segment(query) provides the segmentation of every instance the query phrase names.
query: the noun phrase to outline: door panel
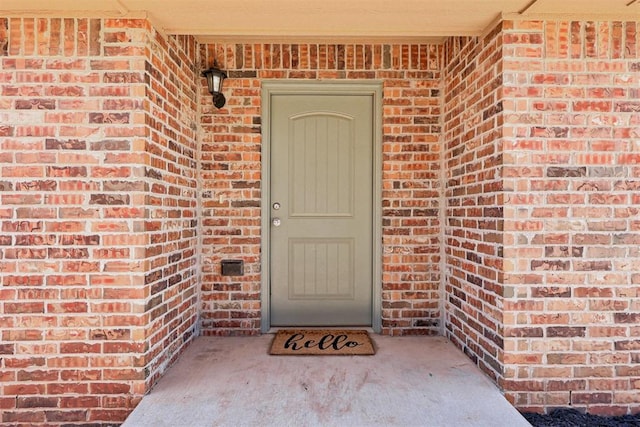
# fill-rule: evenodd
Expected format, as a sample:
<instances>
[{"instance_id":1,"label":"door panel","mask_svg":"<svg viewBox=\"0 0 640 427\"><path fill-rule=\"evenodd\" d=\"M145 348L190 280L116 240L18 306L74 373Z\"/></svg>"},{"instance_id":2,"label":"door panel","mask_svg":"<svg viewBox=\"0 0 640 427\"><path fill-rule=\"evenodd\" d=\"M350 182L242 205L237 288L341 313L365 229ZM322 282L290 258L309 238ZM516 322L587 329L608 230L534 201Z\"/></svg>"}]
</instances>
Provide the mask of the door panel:
<instances>
[{"instance_id":1,"label":"door panel","mask_svg":"<svg viewBox=\"0 0 640 427\"><path fill-rule=\"evenodd\" d=\"M289 299L341 299L350 300L355 296L355 273L353 269L354 249L354 239L344 238L346 239L305 238L307 239L289 239Z\"/></svg>"},{"instance_id":2,"label":"door panel","mask_svg":"<svg viewBox=\"0 0 640 427\"><path fill-rule=\"evenodd\" d=\"M280 219L279 226L271 225L271 265L271 325L278 326L372 325L372 178L373 148L372 97L365 95L327 95L317 94L295 95L272 95L271 106L271 217Z\"/></svg>"},{"instance_id":3,"label":"door panel","mask_svg":"<svg viewBox=\"0 0 640 427\"><path fill-rule=\"evenodd\" d=\"M289 145L291 176L290 189L291 217L305 216L352 216L354 190L353 186L354 160L354 147L353 118L322 113L291 117Z\"/></svg>"}]
</instances>

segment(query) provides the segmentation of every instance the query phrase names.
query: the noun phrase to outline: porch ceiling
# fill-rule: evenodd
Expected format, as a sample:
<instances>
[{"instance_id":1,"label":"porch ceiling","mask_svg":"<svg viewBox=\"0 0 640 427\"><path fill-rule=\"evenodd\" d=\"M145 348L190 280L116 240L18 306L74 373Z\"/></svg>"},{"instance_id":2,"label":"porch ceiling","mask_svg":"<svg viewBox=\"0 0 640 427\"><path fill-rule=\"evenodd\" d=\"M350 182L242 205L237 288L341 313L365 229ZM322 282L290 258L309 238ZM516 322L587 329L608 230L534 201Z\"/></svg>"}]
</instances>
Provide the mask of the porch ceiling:
<instances>
[{"instance_id":1,"label":"porch ceiling","mask_svg":"<svg viewBox=\"0 0 640 427\"><path fill-rule=\"evenodd\" d=\"M436 39L454 35L478 35L501 16L509 18L539 18L553 16L581 19L613 19L640 20L640 0L382 0L54 0L1 0L0 16L86 16L147 17L159 28L170 34L190 34L206 40L266 40L308 39L325 40L348 39L411 39L415 40Z\"/></svg>"}]
</instances>

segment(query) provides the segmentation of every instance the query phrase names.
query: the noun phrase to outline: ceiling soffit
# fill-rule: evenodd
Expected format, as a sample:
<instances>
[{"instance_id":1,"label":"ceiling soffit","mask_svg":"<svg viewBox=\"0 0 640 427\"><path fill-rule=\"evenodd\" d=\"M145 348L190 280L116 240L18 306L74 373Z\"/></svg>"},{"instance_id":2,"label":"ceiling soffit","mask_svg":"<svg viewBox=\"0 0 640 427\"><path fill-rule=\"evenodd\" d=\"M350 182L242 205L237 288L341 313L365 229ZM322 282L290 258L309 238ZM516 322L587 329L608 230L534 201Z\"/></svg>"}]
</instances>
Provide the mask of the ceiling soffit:
<instances>
[{"instance_id":1,"label":"ceiling soffit","mask_svg":"<svg viewBox=\"0 0 640 427\"><path fill-rule=\"evenodd\" d=\"M412 41L435 41L451 36L479 35L500 19L548 19L552 18L602 20L640 20L640 0L396 0L392 2L384 0L236 0L54 0L1 0L0 16L88 16L149 18L158 29L168 34L196 35L201 41L235 41L266 40L275 42L291 40L302 41L377 40L389 42L393 40Z\"/></svg>"}]
</instances>

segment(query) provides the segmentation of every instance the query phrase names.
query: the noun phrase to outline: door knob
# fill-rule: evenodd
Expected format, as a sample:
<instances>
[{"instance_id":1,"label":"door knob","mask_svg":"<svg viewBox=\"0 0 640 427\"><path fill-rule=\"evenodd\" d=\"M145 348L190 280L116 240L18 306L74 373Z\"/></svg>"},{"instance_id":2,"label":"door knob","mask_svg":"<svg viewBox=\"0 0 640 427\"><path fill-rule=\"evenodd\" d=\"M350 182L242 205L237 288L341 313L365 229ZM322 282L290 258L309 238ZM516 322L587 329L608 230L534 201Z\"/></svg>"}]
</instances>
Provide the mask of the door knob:
<instances>
[{"instance_id":1,"label":"door knob","mask_svg":"<svg viewBox=\"0 0 640 427\"><path fill-rule=\"evenodd\" d=\"M272 221L273 226L278 227L281 225L281 219L279 218L273 218Z\"/></svg>"}]
</instances>

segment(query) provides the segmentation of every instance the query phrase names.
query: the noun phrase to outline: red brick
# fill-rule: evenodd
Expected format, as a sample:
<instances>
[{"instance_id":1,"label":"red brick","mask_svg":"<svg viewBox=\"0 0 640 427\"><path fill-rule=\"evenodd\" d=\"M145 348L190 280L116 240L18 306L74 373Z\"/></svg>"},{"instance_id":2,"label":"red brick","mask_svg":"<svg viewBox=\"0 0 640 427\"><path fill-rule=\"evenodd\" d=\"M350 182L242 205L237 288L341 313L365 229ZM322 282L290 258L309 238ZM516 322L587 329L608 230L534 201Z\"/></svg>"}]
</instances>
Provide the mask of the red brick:
<instances>
[{"instance_id":1,"label":"red brick","mask_svg":"<svg viewBox=\"0 0 640 427\"><path fill-rule=\"evenodd\" d=\"M179 93L168 93L164 87L152 85L161 92L142 101L134 84L144 82L150 71L143 69L147 53L166 51L166 78L176 82L195 82L195 39L148 37L144 48L126 36L104 50L102 42L112 38L101 19L52 19L33 21L34 32L16 30L10 42L11 61L25 54L25 49L37 52L43 59L16 61L31 68L15 85L40 91L14 103L14 109L44 108L45 125L28 124L1 129L0 134L12 141L0 141L4 152L16 154L0 157L2 176L21 179L13 188L30 193L20 196L2 195L6 206L17 205L1 217L4 234L25 233L10 238L19 245L2 250L4 259L39 260L40 264L22 263L3 284L21 299L2 306L14 315L48 313L47 320L22 325L30 328L3 330L3 339L23 343L46 338L48 358L30 358L30 367L13 367L13 379L47 381L46 388L4 388L15 395L36 394L42 398L21 401L25 407L60 401L60 406L71 411L46 411L46 420L50 425L88 421L122 422L132 405L91 414L86 409L100 409L102 401L95 393L141 393L152 384L143 377L146 345L133 341L131 325L138 325L138 338L144 339L150 316L142 315L99 317L89 311L125 308L127 314L144 310L146 284L130 273L154 267L132 249L149 244L151 230L131 230L127 219L148 217L144 195L149 191L146 185L154 181L172 184L156 213L165 228L164 251L157 253L172 261L171 289L166 293L167 305L182 308L185 316L167 318L177 333L166 334L152 358L172 357L188 343L195 320L195 292L196 222L185 222L185 232L171 231L180 218L196 218L195 165L196 140L189 115L183 116L182 101L196 99L192 83L182 85ZM119 340L106 350L126 351L133 356L121 358L125 364L120 370L111 370L114 360L98 368L90 367L86 355L104 353L103 341ZM157 132L152 139L142 121L155 101L154 108L167 113L156 117ZM145 20L124 20L118 23L151 33L151 28ZM159 160L157 174L144 177L151 151ZM124 96L118 99L65 99L90 94ZM102 388L89 385L104 379L104 368L112 378L128 383L105 383ZM13 288L42 287L46 280L47 293L30 290L16 294ZM102 261L113 259L117 250L122 254L116 272L113 263ZM112 59L101 56L104 52L131 56ZM45 362L48 370L32 370L38 360ZM2 353L15 353L14 344L5 345ZM94 272L110 279L92 282ZM36 44L33 34L40 34L42 44ZM121 323L121 329L109 329L110 324ZM127 233L117 238L103 233ZM107 137L102 141L94 140L97 133ZM116 208L105 206L116 202L124 204ZM125 219L119 223L106 221L110 218ZM42 326L54 326L44 334ZM133 178L136 182L115 182ZM115 287L104 292L107 283ZM194 101L187 107L196 110ZM70 392L80 396L66 397Z\"/></svg>"},{"instance_id":2,"label":"red brick","mask_svg":"<svg viewBox=\"0 0 640 427\"><path fill-rule=\"evenodd\" d=\"M54 408L58 407L59 399L55 398L39 397L20 397L17 399L16 408Z\"/></svg>"},{"instance_id":3,"label":"red brick","mask_svg":"<svg viewBox=\"0 0 640 427\"><path fill-rule=\"evenodd\" d=\"M121 423L125 421L130 412L129 408L125 409L99 410L92 410L90 416L90 421L103 421Z\"/></svg>"},{"instance_id":4,"label":"red brick","mask_svg":"<svg viewBox=\"0 0 640 427\"><path fill-rule=\"evenodd\" d=\"M90 386L91 393L100 394L127 394L131 392L131 388L128 384L122 383L92 383Z\"/></svg>"},{"instance_id":5,"label":"red brick","mask_svg":"<svg viewBox=\"0 0 640 427\"><path fill-rule=\"evenodd\" d=\"M4 385L4 392L6 396L11 396L34 395L45 395L46 388L44 384L30 384L8 384Z\"/></svg>"},{"instance_id":6,"label":"red brick","mask_svg":"<svg viewBox=\"0 0 640 427\"><path fill-rule=\"evenodd\" d=\"M383 82L383 334L434 334L442 331L490 376L510 390L508 397L518 405L543 410L568 402L572 390L575 405L595 411L637 409L638 393L620 388L634 373L637 302L638 238L638 155L634 153L637 119L638 32L636 22L506 21L483 37L448 38L444 44L197 44L193 37L157 36L146 19L14 18L5 21L9 35L2 69L18 77L8 82L0 77L0 91L16 100L0 102L8 124L0 127L0 189L3 193L1 254L3 327L0 354L31 353L33 358L9 357L3 393L19 397L22 405L48 405L60 400L60 409L30 413L16 411L0 397L5 423L120 423L140 396L159 376L162 369L190 342L198 313L204 335L257 334L260 327L261 79L268 78L376 79ZM202 80L193 71L217 58L234 77L227 80L230 93L226 108L213 111ZM243 257L250 272L238 284L218 275L219 259L231 255ZM590 378L588 384L559 373L568 370ZM31 114L41 114L44 123L23 121ZM201 286L203 307L195 307L197 286ZM41 379L49 384L14 383L18 380ZM204 194L202 215L197 211L199 194Z\"/></svg>"},{"instance_id":7,"label":"red brick","mask_svg":"<svg viewBox=\"0 0 640 427\"><path fill-rule=\"evenodd\" d=\"M48 422L61 423L85 421L87 420L87 411L85 410L65 411L60 410L56 411L45 411L46 419Z\"/></svg>"},{"instance_id":8,"label":"red brick","mask_svg":"<svg viewBox=\"0 0 640 427\"><path fill-rule=\"evenodd\" d=\"M612 394L610 393L598 392L600 393L583 393L572 393L573 398L572 400L574 404L607 404L612 403Z\"/></svg>"},{"instance_id":9,"label":"red brick","mask_svg":"<svg viewBox=\"0 0 640 427\"><path fill-rule=\"evenodd\" d=\"M101 344L92 344L77 342L79 343L62 343L60 346L60 352L64 354L65 353L97 353L101 351Z\"/></svg>"},{"instance_id":10,"label":"red brick","mask_svg":"<svg viewBox=\"0 0 640 427\"><path fill-rule=\"evenodd\" d=\"M571 366L575 375L602 378L580 386L586 393L574 393L573 404L590 408L611 405L611 394L590 392L614 386L612 365L627 362L630 343L628 326L634 324L635 314L630 308L628 297L615 298L617 286L627 287L630 271L634 269L634 259L619 263L614 260L627 258L631 247L637 243L635 234L627 221L612 218L629 218L623 211L634 204L633 193L619 183L621 177L634 175L628 166L634 164L634 154L629 152L630 136L618 131L617 127L632 120L629 111L634 109L633 102L612 99L626 96L626 88L614 83L616 74L626 69L625 62L605 59L612 57L621 58L621 39L616 39L612 46L594 44L597 30L610 35L617 28L619 38L623 23L598 23L545 21L543 29L539 28L546 54L563 60L528 59L525 51L508 49L517 57L518 70L509 68L504 76L506 81L512 81L524 73L530 74L543 89L544 97L528 91L528 104L505 98L503 105L518 108L518 114L510 114L503 131L508 137L504 145L510 168L503 176L526 176L530 169L540 163L554 163L547 170L548 178L516 186L511 198L518 200L520 192L534 191L536 195L549 194L533 203L533 212L549 213L544 225L533 239L511 239L509 253L521 253L522 260L512 264L514 280L509 281L519 292L519 297L556 298L545 303L544 309L550 311L549 316L535 313L526 318L515 312L504 319L517 319L518 329L542 324L547 335L567 339L567 345L555 344L556 349L577 351L547 353L546 366ZM529 283L517 280L534 268L544 275L544 283L557 285L569 293L546 293ZM516 135L538 137L544 144L530 144L527 153L515 151L517 142L509 140ZM545 244L545 259L535 258L516 247ZM541 217L513 209L507 219L525 223ZM543 343L523 343L516 348L525 353L548 347ZM572 207L568 212L548 211L554 203ZM550 313L574 313L561 322ZM561 236L559 230L569 233L552 247L548 243ZM524 88L518 92L504 92L508 98L526 93ZM564 87L552 87L558 80L571 82ZM593 32L594 39L580 37L583 31ZM617 337L617 349L613 350L611 341L603 339ZM547 382L548 388L555 387L551 373ZM525 121L534 112L540 116L530 122ZM585 223L571 220L571 216L589 220ZM513 308L505 300L505 315ZM541 64L552 73L540 74ZM554 257L570 263L556 265ZM564 390L577 390L577 384L569 385ZM581 247L579 251L571 252L571 244ZM544 149L558 151L557 155L549 155ZM583 339L587 337L599 337L603 341ZM566 33L564 43L557 35ZM592 62L584 61L590 57L600 59ZM518 37L504 39L516 43ZM548 99L561 99L557 104ZM638 38L634 32L632 43ZM610 140L616 134L615 144Z\"/></svg>"},{"instance_id":11,"label":"red brick","mask_svg":"<svg viewBox=\"0 0 640 427\"><path fill-rule=\"evenodd\" d=\"M26 412L22 411L7 411L2 413L2 421L5 423L44 423L45 421L45 416L44 412L38 411L30 411Z\"/></svg>"}]
</instances>

